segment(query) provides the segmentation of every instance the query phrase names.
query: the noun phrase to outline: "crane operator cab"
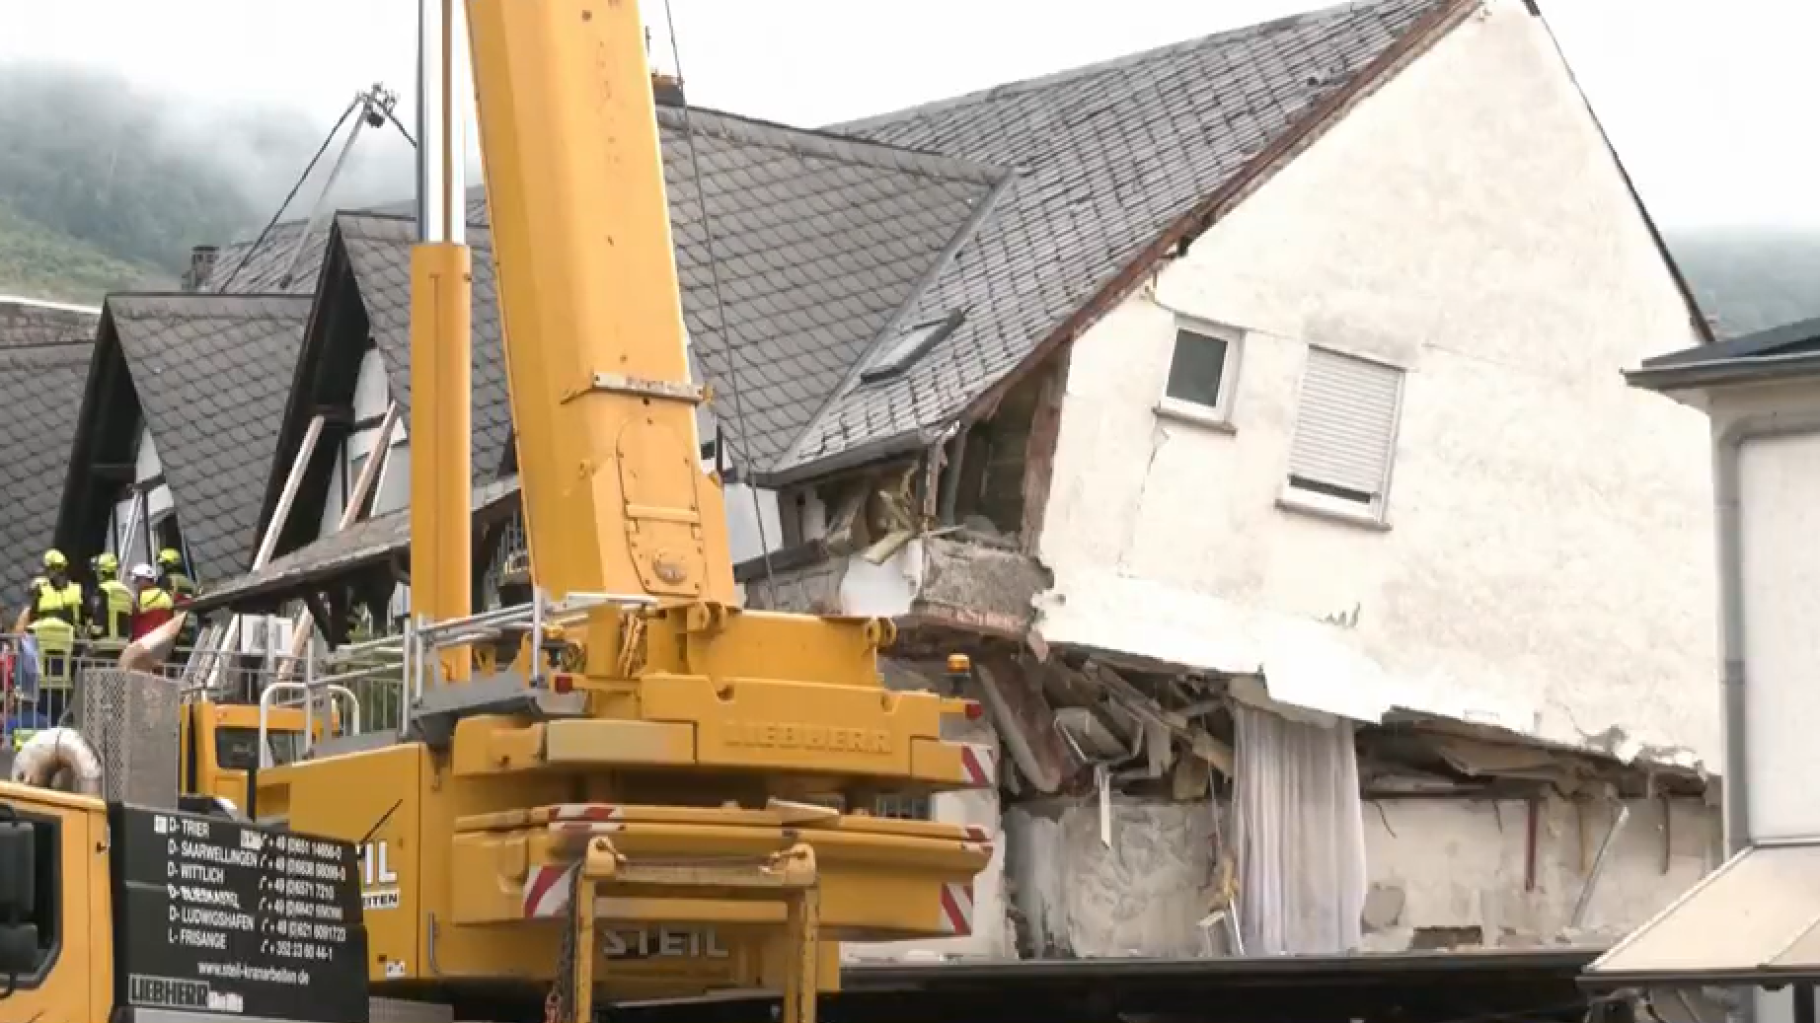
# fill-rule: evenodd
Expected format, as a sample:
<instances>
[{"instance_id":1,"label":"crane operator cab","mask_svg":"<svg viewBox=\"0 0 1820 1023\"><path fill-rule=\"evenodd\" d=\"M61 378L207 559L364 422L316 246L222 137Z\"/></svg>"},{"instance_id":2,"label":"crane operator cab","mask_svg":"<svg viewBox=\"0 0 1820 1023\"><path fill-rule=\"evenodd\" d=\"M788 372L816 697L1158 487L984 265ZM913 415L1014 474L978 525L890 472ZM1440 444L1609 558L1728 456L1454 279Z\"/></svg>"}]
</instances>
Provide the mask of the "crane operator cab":
<instances>
[{"instance_id":1,"label":"crane operator cab","mask_svg":"<svg viewBox=\"0 0 1820 1023\"><path fill-rule=\"evenodd\" d=\"M204 699L185 703L179 718L179 791L186 795L223 800L237 808L249 807L249 780L258 770L299 762L312 744L339 733L344 716L339 707L309 715L299 706L265 706L264 756L261 760L261 705L240 703L220 703Z\"/></svg>"}]
</instances>

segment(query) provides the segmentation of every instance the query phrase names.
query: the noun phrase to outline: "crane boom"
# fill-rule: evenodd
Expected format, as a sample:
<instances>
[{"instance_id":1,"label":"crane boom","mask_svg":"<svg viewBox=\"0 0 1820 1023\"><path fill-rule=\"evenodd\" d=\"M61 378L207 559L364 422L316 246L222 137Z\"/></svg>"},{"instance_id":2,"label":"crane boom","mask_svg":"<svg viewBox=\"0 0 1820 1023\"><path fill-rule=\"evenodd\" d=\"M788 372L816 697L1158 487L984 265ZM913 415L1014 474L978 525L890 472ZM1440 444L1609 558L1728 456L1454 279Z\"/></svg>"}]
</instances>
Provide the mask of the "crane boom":
<instances>
[{"instance_id":1,"label":"crane boom","mask_svg":"<svg viewBox=\"0 0 1820 1023\"><path fill-rule=\"evenodd\" d=\"M654 97L636 0L466 0L498 302L534 586L531 605L468 615L468 252L453 228L413 250L413 627L403 640L405 722L394 734L336 736L249 782L257 816L380 850L390 871L369 921L370 976L378 988L431 986L456 1001L548 981L559 1017L587 1018L592 999L757 986L781 990L789 1023L812 1021L817 991L838 987L838 941L964 934L971 927L972 879L993 855L987 835L961 824L883 819L871 813L880 798L994 786L991 752L944 737L944 721L982 713L971 700L884 688L876 660L897 634L890 620L752 612L737 606L720 480L700 467L695 411L708 395L690 376ZM728 953L687 962L627 962L596 934L646 926L706 928L698 943Z\"/></svg>"},{"instance_id":2,"label":"crane boom","mask_svg":"<svg viewBox=\"0 0 1820 1023\"><path fill-rule=\"evenodd\" d=\"M717 480L700 470L694 413L702 392L690 379L659 138L638 7L634 0L470 0L470 30L495 264L533 578L554 599L583 592L731 602L734 593L723 499Z\"/></svg>"},{"instance_id":3,"label":"crane boom","mask_svg":"<svg viewBox=\"0 0 1820 1023\"><path fill-rule=\"evenodd\" d=\"M464 1018L592 1020L595 999L672 998L731 989L779 990L782 1023L814 1023L819 993L839 989L839 942L964 935L972 928L973 879L994 855L989 835L978 826L875 815L881 798L994 787L992 752L945 736L947 721L983 713L975 701L884 687L877 657L897 636L891 620L752 612L736 605L720 480L699 467L694 410L707 396L690 378L654 101L636 0L466 0L503 336L535 584L530 604L469 614L469 251L463 243L446 101L454 0L439 0L444 10L440 230L428 226L412 256L412 620L404 635L359 645L379 666L287 684L303 704L299 747L278 762L266 710L280 689L267 678L242 786L246 814L281 835L339 840L308 876L360 886L336 904L364 931L364 947L341 966L364 964L371 994L436 999ZM145 916L107 905L125 866L98 857L114 809L96 800L6 786L0 796L38 816L28 829L0 820L0 863L37 860L39 835L63 834L61 866L34 891L0 888L0 968L44 972L23 1007L50 1006L57 1019L103 1019L170 994L117 976L112 940ZM197 704L182 756L191 777L225 766L219 744L203 737L232 716ZM400 700L399 725L361 733L355 679ZM359 991L341 974L331 1009L285 1003L303 1019L355 1019ZM262 953L307 960L320 981L328 952L246 933ZM75 923L44 961L37 936L10 923L19 917ZM334 732L316 741L315 706L338 692L353 705ZM277 857L278 880L310 888L295 857ZM144 887L159 899L177 895L156 872ZM656 955L642 954L651 928L663 933Z\"/></svg>"}]
</instances>

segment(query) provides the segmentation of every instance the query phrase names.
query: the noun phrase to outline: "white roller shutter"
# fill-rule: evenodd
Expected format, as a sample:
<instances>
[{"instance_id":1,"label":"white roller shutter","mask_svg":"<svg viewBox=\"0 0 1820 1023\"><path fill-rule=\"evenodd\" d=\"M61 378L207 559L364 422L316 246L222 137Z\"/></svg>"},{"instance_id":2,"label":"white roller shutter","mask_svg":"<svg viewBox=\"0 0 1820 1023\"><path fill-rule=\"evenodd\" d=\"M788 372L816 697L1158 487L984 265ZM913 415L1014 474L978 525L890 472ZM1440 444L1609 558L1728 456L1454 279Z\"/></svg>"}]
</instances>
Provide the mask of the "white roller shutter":
<instances>
[{"instance_id":1,"label":"white roller shutter","mask_svg":"<svg viewBox=\"0 0 1820 1023\"><path fill-rule=\"evenodd\" d=\"M1311 346L1300 395L1300 406L1291 447L1289 471L1292 479L1368 496L1373 503L1381 499L1387 482L1395 439L1403 373L1402 369Z\"/></svg>"}]
</instances>

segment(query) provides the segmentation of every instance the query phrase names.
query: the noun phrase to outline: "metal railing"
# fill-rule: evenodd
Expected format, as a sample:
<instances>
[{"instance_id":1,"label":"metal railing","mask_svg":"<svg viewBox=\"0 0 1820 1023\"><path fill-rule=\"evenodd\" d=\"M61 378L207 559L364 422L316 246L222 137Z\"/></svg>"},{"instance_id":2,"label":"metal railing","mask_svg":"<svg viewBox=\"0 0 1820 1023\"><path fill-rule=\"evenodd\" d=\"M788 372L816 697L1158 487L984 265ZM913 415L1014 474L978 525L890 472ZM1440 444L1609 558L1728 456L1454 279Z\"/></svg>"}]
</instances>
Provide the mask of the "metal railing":
<instances>
[{"instance_id":1,"label":"metal railing","mask_svg":"<svg viewBox=\"0 0 1820 1023\"><path fill-rule=\"evenodd\" d=\"M401 659L363 657L339 649L324 658L308 645L303 656L220 648L176 649L161 664L136 663L133 673L167 680L186 704L199 699L303 708L308 716L320 710L334 720L325 701L339 699L353 707L344 714L336 733L348 736L366 728L397 728L403 720L404 676ZM36 637L0 634L0 746L16 749L35 731L74 723L79 711L85 678L121 671L118 652L82 643L72 652L43 653ZM301 681L286 683L269 702L265 695L285 677ZM193 669L199 662L209 662L211 670L199 673Z\"/></svg>"},{"instance_id":2,"label":"metal railing","mask_svg":"<svg viewBox=\"0 0 1820 1023\"><path fill-rule=\"evenodd\" d=\"M303 656L207 645L221 633L204 629L197 647L172 649L161 664L136 667L136 671L170 680L185 702L204 698L258 704L263 707L302 707L312 724L308 731L313 746L315 714L322 712L325 722L334 720L333 703L339 699L349 710L334 732L342 737L407 727L413 705L429 686L440 685L436 661L445 651L494 644L509 660L527 638L534 654L527 685L537 689L549 684L544 644L552 631L583 622L592 611L603 606L653 606L657 601L647 595L573 594L561 601L550 601L541 590L534 590L531 602L433 623L419 616L406 621L403 632L349 643L322 654L315 643L303 644ZM62 659L31 656L26 637L0 634L0 743L14 743L16 736L71 721L84 672L119 669L118 655L83 644Z\"/></svg>"},{"instance_id":3,"label":"metal railing","mask_svg":"<svg viewBox=\"0 0 1820 1023\"><path fill-rule=\"evenodd\" d=\"M403 633L341 648L340 653L373 657L401 665L404 683L402 712L397 727L407 727L411 705L422 697L427 686L439 684L436 665L437 656L448 650L504 643L502 652L515 651L518 642L528 635L530 649L536 652L527 684L535 689L546 683L542 650L551 630L583 622L591 611L602 606L653 606L657 601L648 595L574 594L560 601L550 601L541 590L535 590L529 603L480 612L459 618L432 622L419 615L406 621Z\"/></svg>"},{"instance_id":4,"label":"metal railing","mask_svg":"<svg viewBox=\"0 0 1820 1023\"><path fill-rule=\"evenodd\" d=\"M271 710L276 696L282 693L295 693L305 713L305 725L302 737L302 753L306 758L313 747L316 733L314 713L317 692L327 699L330 725L336 721L333 713L334 697L342 696L348 705L347 716L341 719L343 724L351 720L351 725L341 734L356 735L362 734L360 704L353 692L344 686L331 683L274 682L262 692L259 699L258 746L261 768L272 767L272 752L268 737Z\"/></svg>"}]
</instances>

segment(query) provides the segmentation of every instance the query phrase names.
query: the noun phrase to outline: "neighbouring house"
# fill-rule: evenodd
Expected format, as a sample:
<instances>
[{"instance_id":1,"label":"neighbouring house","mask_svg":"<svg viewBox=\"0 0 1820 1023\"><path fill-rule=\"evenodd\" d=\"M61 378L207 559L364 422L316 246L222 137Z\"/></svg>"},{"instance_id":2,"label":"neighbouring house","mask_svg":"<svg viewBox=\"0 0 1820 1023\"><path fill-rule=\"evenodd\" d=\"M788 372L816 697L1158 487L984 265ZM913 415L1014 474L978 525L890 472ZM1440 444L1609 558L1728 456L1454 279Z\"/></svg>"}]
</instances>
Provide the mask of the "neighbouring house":
<instances>
[{"instance_id":1,"label":"neighbouring house","mask_svg":"<svg viewBox=\"0 0 1820 1023\"><path fill-rule=\"evenodd\" d=\"M84 384L93 348L99 309L11 297L0 297L0 453L5 465L5 511L0 516L0 613L6 618L0 630L8 629L27 597L27 584L41 569L40 557L53 536L70 437L78 420Z\"/></svg>"},{"instance_id":2,"label":"neighbouring house","mask_svg":"<svg viewBox=\"0 0 1820 1023\"><path fill-rule=\"evenodd\" d=\"M688 117L666 107L659 112L692 360L725 388L739 386L744 419L702 421L703 459L731 459L727 502L743 512L734 522L732 542L741 561L761 556L754 497L742 480L779 457L844 373L941 259L1006 173L986 166L698 110ZM401 417L362 534L391 528L391 541L368 548L335 532L341 511L390 403L409 405L409 257L415 226L396 211L337 214L320 233L315 299L285 410L275 420L277 452L256 488L260 529L267 529L314 418L325 418L319 440L300 465L296 500L277 533L276 558L261 569L212 587L210 604L273 609L329 579L358 571L386 575L377 585L403 611L393 585L409 533L402 524L378 525L387 514L406 515L409 446ZM483 193L470 193L468 242L474 250L472 465L483 527L476 535L476 606L497 600L501 576L522 553L522 532L515 522L516 470ZM300 224L251 247L229 246L214 257L217 274L230 265L267 266L263 250L291 245ZM697 182L685 130L694 134L713 237L712 254L695 193ZM766 512L770 540L780 537L775 509ZM246 275L264 281L270 270Z\"/></svg>"},{"instance_id":3,"label":"neighbouring house","mask_svg":"<svg viewBox=\"0 0 1820 1023\"><path fill-rule=\"evenodd\" d=\"M1630 383L1705 414L1710 430L1695 452L1711 457L1719 579L1717 608L1724 684L1710 691L1706 704L1725 726L1726 846L1732 858L1669 911L1645 923L1590 968L1588 980L1601 988L1730 987L1735 1007L1754 1000L1755 1020L1796 1021L1813 1015L1813 977L1820 973L1820 953L1812 934L1820 912L1820 895L1780 879L1808 875L1820 854L1820 816L1806 787L1807 767L1820 764L1804 725L1820 707L1811 679L1820 644L1810 625L1820 554L1811 540L1820 479L1820 320L1807 320L1712 344L1695 346L1645 359L1625 374ZM1714 920L1736 922L1716 929Z\"/></svg>"},{"instance_id":4,"label":"neighbouring house","mask_svg":"<svg viewBox=\"0 0 1820 1023\"><path fill-rule=\"evenodd\" d=\"M1718 819L1707 779L1720 768L1711 697L1706 466L1698 417L1626 389L1619 370L1643 357L1711 338L1534 3L1383 0L1336 7L828 129L1015 170L970 235L759 484L778 491L788 548L740 571L755 604L897 616L913 651L972 650L1005 748L1011 916L1027 954L1185 954L1232 947L1222 912L1239 917L1249 951L1527 944L1615 935L1662 907L1715 861ZM978 817L968 795L935 812ZM979 938L949 951L996 952Z\"/></svg>"},{"instance_id":5,"label":"neighbouring house","mask_svg":"<svg viewBox=\"0 0 1820 1023\"><path fill-rule=\"evenodd\" d=\"M1619 371L1657 353L1712 340L1534 4L1510 0L1379 0L1338 6L816 132L667 106L658 111L692 358L723 398L700 424L703 462L725 465L736 571L749 606L894 617L901 638L883 672L889 686L941 686L947 653L970 653L1001 770L996 791L885 801L878 810L976 823L999 835L965 938L847 948L849 956L1155 956L1540 944L1615 936L1652 915L1717 862L1718 731L1711 715L1707 481L1698 415L1626 388ZM170 529L201 563L211 610L288 616L326 592L387 628L408 602L408 259L413 230L398 206L279 226L263 239L198 252L191 295L110 297L55 535L76 557L124 540L123 522L167 485ZM468 201L474 262L475 605L522 599L526 569L484 201ZM184 437L161 329L212 354L229 307L292 312L234 365L272 367L247 394L209 396L243 436L244 466L220 467L218 438ZM346 607L309 607L333 644L346 638Z\"/></svg>"},{"instance_id":6,"label":"neighbouring house","mask_svg":"<svg viewBox=\"0 0 1820 1023\"><path fill-rule=\"evenodd\" d=\"M199 580L228 579L247 571L259 540L259 493L267 476L300 340L312 307L309 295L172 294L110 294L104 306L73 444L56 533L57 543L85 556L106 548L127 565L150 561L161 548L179 549Z\"/></svg>"}]
</instances>

